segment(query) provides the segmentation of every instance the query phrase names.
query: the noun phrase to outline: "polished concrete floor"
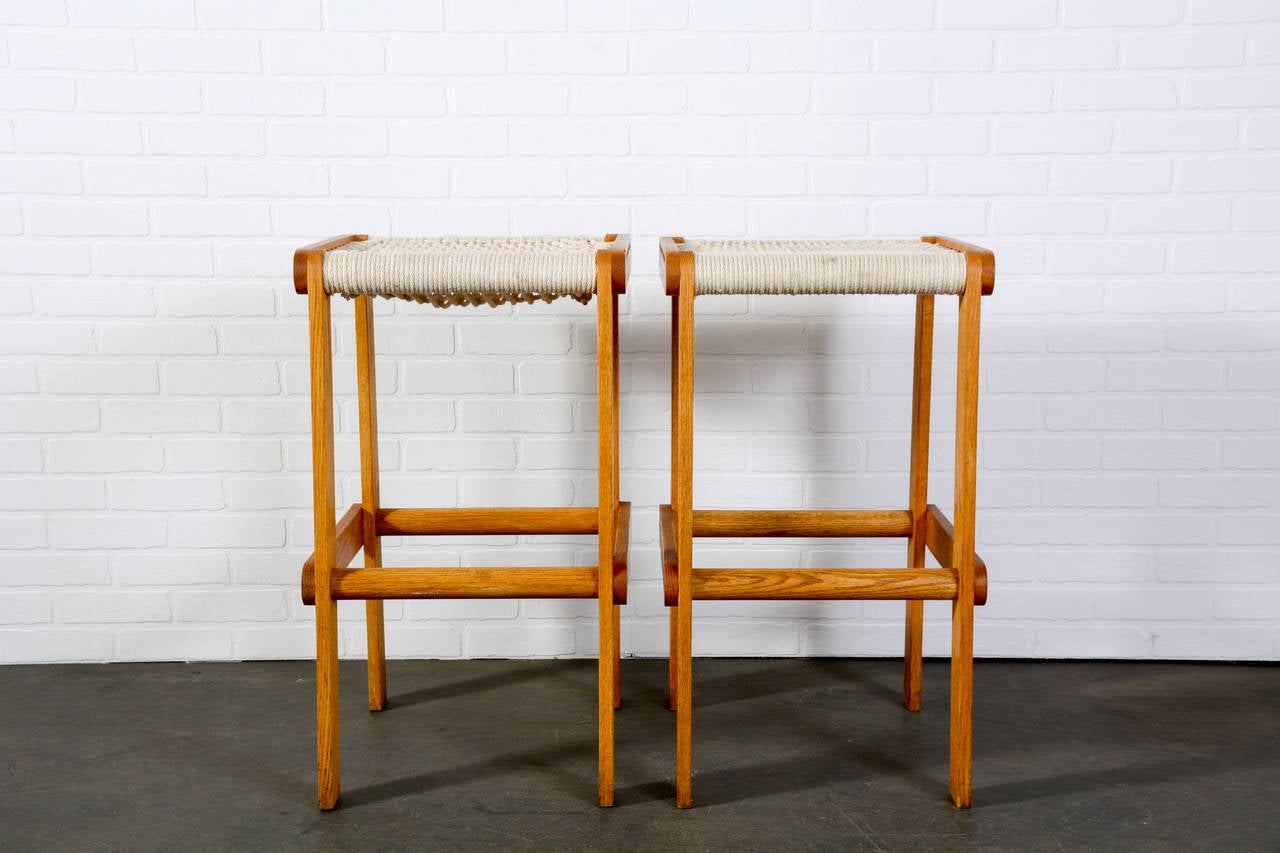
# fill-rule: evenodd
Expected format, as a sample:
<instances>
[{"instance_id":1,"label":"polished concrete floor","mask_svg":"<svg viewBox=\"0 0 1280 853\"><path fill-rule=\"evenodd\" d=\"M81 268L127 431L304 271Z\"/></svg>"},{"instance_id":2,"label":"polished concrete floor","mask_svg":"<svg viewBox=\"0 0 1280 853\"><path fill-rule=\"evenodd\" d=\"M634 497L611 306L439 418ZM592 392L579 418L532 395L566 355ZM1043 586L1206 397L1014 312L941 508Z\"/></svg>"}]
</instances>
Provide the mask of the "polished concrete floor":
<instances>
[{"instance_id":1,"label":"polished concrete floor","mask_svg":"<svg viewBox=\"0 0 1280 853\"><path fill-rule=\"evenodd\" d=\"M314 809L313 668L308 662L0 667L0 850L449 850L453 849L616 850L1280 850L1280 666L1153 663L985 662L976 665L974 808L960 812L947 797L947 664L926 663L924 712L909 714L899 704L900 665L888 660L697 660L695 664L695 808L683 812L673 807L674 718L665 708L665 660L624 660L624 706L617 716L617 806L595 807L594 663L589 661L401 661L390 663L391 707L377 715L364 710L363 665L343 663L343 795L336 812Z\"/></svg>"}]
</instances>

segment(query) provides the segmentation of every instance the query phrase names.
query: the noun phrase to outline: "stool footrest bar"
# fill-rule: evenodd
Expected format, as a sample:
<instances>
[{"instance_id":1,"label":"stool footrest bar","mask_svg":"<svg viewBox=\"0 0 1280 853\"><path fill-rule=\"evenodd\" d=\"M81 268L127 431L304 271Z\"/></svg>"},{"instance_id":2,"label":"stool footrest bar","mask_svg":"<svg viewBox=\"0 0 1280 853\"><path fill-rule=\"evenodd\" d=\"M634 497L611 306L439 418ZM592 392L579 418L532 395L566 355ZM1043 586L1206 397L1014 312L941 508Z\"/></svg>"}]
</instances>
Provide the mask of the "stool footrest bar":
<instances>
[{"instance_id":1,"label":"stool footrest bar","mask_svg":"<svg viewBox=\"0 0 1280 853\"><path fill-rule=\"evenodd\" d=\"M910 511L905 510L693 510L693 537L908 537L912 528Z\"/></svg>"},{"instance_id":2,"label":"stool footrest bar","mask_svg":"<svg viewBox=\"0 0 1280 853\"><path fill-rule=\"evenodd\" d=\"M695 569L692 576L692 597L696 600L954 600L957 588L956 569L793 569L771 570L743 569ZM659 526L663 573L664 601L667 606L676 606L678 562L673 512L669 504L659 506ZM930 505L926 525L926 537L929 549L943 566L951 565L953 536L951 523L936 506ZM984 562L974 554L974 605L985 604L987 596L987 570ZM695 510L695 530L698 515Z\"/></svg>"},{"instance_id":3,"label":"stool footrest bar","mask_svg":"<svg viewBox=\"0 0 1280 853\"><path fill-rule=\"evenodd\" d=\"M377 511L376 522L378 535L489 535L594 534L598 532L598 511L596 507L568 507L550 508L505 507L501 508L384 508Z\"/></svg>"},{"instance_id":4,"label":"stool footrest bar","mask_svg":"<svg viewBox=\"0 0 1280 853\"><path fill-rule=\"evenodd\" d=\"M597 594L597 569L593 567L515 567L472 569L448 567L398 568L375 567L359 569L335 569L331 576L331 593L334 600L533 598L595 598ZM306 604L314 604L314 587L304 574L303 599Z\"/></svg>"},{"instance_id":5,"label":"stool footrest bar","mask_svg":"<svg viewBox=\"0 0 1280 853\"><path fill-rule=\"evenodd\" d=\"M331 573L331 594L334 600L360 600L425 598L596 598L598 570L594 567L392 568L385 567L345 568L362 546L362 506L357 504L350 508L338 525L338 564ZM630 502L620 502L617 511L612 556L613 598L615 605L627 604L627 579L630 524ZM314 553L304 563L301 582L303 604L313 605L315 600ZM516 532L528 533L527 525Z\"/></svg>"},{"instance_id":6,"label":"stool footrest bar","mask_svg":"<svg viewBox=\"0 0 1280 853\"><path fill-rule=\"evenodd\" d=\"M955 599L958 586L955 569L758 569L696 569L692 569L692 599L697 600L949 600Z\"/></svg>"}]
</instances>

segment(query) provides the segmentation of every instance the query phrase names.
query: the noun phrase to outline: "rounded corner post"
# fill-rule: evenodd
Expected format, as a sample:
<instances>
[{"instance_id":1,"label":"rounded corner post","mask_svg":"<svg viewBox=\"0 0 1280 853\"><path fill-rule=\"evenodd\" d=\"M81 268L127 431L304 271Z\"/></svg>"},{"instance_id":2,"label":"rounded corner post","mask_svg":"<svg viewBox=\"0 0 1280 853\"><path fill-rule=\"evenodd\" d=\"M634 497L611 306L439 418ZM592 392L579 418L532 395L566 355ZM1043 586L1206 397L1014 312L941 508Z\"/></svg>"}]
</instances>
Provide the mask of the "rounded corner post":
<instances>
[{"instance_id":1,"label":"rounded corner post","mask_svg":"<svg viewBox=\"0 0 1280 853\"><path fill-rule=\"evenodd\" d=\"M618 254L625 258L625 241L621 247L598 252L596 257L598 462L597 537L598 541L597 582L599 648L598 657L598 804L605 808L614 805L614 712L618 691L615 675L619 638L616 632L613 566L618 508L617 383L617 339L616 328L618 291L615 281ZM615 238L615 246L626 238Z\"/></svg>"},{"instance_id":2,"label":"rounded corner post","mask_svg":"<svg viewBox=\"0 0 1280 853\"><path fill-rule=\"evenodd\" d=\"M972 792L973 628L974 624L975 580L977 438L981 301L986 264L977 256L970 259L965 291L960 294L957 339L956 443L953 560L958 582L957 594L952 607L950 750L950 793L955 806L962 808L970 807Z\"/></svg>"},{"instance_id":3,"label":"rounded corner post","mask_svg":"<svg viewBox=\"0 0 1280 853\"><path fill-rule=\"evenodd\" d=\"M296 250L293 257L293 275L295 292L300 295L306 295L313 285L322 285L323 254L329 250L353 242L360 242L368 240L368 234L349 234L338 236L307 245Z\"/></svg>"},{"instance_id":4,"label":"rounded corner post","mask_svg":"<svg viewBox=\"0 0 1280 853\"><path fill-rule=\"evenodd\" d=\"M336 806L340 790L340 769L337 637L337 607L331 595L330 580L336 556L332 350L330 298L321 283L323 252L310 250L304 257L306 280L313 286L308 289L310 355L314 533L315 541L316 683L317 731L317 779L319 808L328 810Z\"/></svg>"},{"instance_id":5,"label":"rounded corner post","mask_svg":"<svg viewBox=\"0 0 1280 853\"><path fill-rule=\"evenodd\" d=\"M679 808L690 808L692 804L692 599L693 444L694 372L694 300L696 293L694 254L682 247L666 256L675 256L677 290L673 300L678 321L675 339L677 356L674 367L677 435L672 437L676 444L677 475L675 479L673 514L676 532L677 576L676 639L678 645L676 671L677 695L676 803ZM672 265L668 262L668 282Z\"/></svg>"}]
</instances>

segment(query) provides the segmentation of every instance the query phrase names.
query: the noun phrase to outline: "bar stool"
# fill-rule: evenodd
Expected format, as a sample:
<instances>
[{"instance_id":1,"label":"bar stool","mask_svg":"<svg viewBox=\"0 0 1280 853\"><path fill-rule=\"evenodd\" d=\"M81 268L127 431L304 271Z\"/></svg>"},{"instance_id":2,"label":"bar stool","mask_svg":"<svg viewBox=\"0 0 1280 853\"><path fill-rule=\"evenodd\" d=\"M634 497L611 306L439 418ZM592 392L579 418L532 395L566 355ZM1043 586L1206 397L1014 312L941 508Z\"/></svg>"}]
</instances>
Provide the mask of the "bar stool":
<instances>
[{"instance_id":1,"label":"bar stool","mask_svg":"<svg viewBox=\"0 0 1280 853\"><path fill-rule=\"evenodd\" d=\"M617 336L618 295L626 290L629 238L610 234L602 240L583 238L419 238L369 239L364 235L347 235L303 247L294 256L295 289L308 296L310 350L315 549L302 568L302 597L316 608L318 798L320 809L334 808L340 789L337 629L337 600L365 600L367 610L369 707L376 712L385 706L387 693L382 599L418 598L596 598L599 610L598 757L598 798L601 806L613 805L613 713L619 702L619 605L625 603L630 504L618 499ZM588 304L594 294L597 308L598 498L596 507L516 508L390 508L380 505L372 297L400 298L442 306L547 301L566 296ZM527 534L595 534L598 538L598 564L593 566L476 568L383 568L381 536L482 535L523 535ZM334 440L330 296L335 294L354 300L362 498L335 521ZM364 549L364 568L347 568L359 550Z\"/></svg>"},{"instance_id":2,"label":"bar stool","mask_svg":"<svg viewBox=\"0 0 1280 853\"><path fill-rule=\"evenodd\" d=\"M672 503L659 508L665 599L670 618L669 695L677 717L677 806L692 806L692 601L697 600L834 600L901 599L907 602L903 701L909 710L920 710L923 600L952 601L950 764L950 794L957 807L970 806L973 607L986 599L986 568L974 552L980 302L994 286L994 257L990 251L949 238L927 237L917 240L690 240L673 236L660 241L667 293L672 297ZM911 294L916 296L908 509L896 510L805 510L727 511L693 509L694 298L709 294L790 294ZM698 569L691 564L694 537L790 537L899 537L908 539L906 569ZM954 524L927 499L929 423L934 305L938 293L959 296ZM926 548L943 568L925 569Z\"/></svg>"}]
</instances>

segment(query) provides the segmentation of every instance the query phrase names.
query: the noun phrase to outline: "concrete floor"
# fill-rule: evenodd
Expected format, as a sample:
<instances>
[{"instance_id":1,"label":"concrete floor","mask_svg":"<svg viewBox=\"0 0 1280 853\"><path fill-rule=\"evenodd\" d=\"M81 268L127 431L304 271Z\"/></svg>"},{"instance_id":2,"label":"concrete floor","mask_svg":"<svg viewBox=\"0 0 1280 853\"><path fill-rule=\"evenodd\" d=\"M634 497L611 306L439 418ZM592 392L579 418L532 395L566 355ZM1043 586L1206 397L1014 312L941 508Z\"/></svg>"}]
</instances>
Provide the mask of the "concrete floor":
<instances>
[{"instance_id":1,"label":"concrete floor","mask_svg":"<svg viewBox=\"0 0 1280 853\"><path fill-rule=\"evenodd\" d=\"M665 708L665 660L624 660L624 706L617 719L617 807L599 810L595 798L594 662L587 661L398 661L390 663L391 706L379 715L364 710L363 664L343 663L343 795L338 810L324 814L314 809L313 668L308 662L0 667L0 850L578 849L885 850L1280 850L1280 666L1131 663L983 662L976 666L974 809L958 811L947 800L946 664L926 663L924 713L910 715L899 704L900 664L886 660L721 660L695 662L695 809L673 808L674 718Z\"/></svg>"}]
</instances>

